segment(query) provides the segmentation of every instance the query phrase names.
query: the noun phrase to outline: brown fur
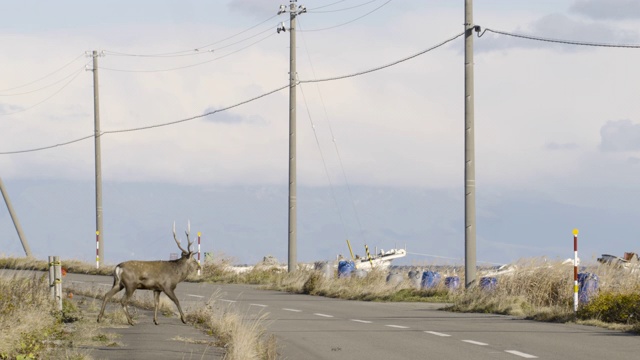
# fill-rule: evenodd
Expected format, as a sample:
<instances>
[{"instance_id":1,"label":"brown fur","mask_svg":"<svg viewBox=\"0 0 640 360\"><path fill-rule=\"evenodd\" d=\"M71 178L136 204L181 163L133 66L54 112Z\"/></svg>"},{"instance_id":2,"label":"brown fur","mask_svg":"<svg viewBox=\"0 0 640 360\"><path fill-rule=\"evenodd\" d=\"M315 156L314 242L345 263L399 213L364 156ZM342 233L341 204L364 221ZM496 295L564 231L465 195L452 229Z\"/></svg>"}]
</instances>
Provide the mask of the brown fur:
<instances>
[{"instance_id":1,"label":"brown fur","mask_svg":"<svg viewBox=\"0 0 640 360\"><path fill-rule=\"evenodd\" d=\"M129 261L118 264L114 270L114 280L113 287L105 294L102 306L97 321L101 322L107 301L114 295L123 289L126 291L121 302L123 308L129 324L134 325L130 315L127 309L127 305L131 297L136 289L150 290L154 291L154 300L155 304L154 315L154 323L158 326L157 317L157 313L160 293L163 292L173 301L179 310L182 322L186 323L183 312L174 291L178 283L184 281L191 272L196 269L199 265L194 257L194 253L183 251L181 259L169 261Z\"/></svg>"}]
</instances>

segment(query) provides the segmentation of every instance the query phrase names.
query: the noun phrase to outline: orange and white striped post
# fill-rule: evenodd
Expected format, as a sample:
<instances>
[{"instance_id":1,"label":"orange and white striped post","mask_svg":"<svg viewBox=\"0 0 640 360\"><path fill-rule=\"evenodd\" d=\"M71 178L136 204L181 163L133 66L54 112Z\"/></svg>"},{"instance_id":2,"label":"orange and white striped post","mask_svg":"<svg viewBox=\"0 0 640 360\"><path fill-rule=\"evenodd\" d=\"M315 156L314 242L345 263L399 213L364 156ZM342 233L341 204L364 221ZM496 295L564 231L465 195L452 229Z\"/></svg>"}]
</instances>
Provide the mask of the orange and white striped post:
<instances>
[{"instance_id":1,"label":"orange and white striped post","mask_svg":"<svg viewBox=\"0 0 640 360\"><path fill-rule=\"evenodd\" d=\"M99 266L99 231L96 231L96 267L98 270Z\"/></svg>"},{"instance_id":2,"label":"orange and white striped post","mask_svg":"<svg viewBox=\"0 0 640 360\"><path fill-rule=\"evenodd\" d=\"M200 276L201 274L201 263L200 259L201 249L201 232L199 232L197 233L198 237L198 256L197 258L199 267L198 265L198 268L197 275Z\"/></svg>"},{"instance_id":3,"label":"orange and white striped post","mask_svg":"<svg viewBox=\"0 0 640 360\"><path fill-rule=\"evenodd\" d=\"M578 309L579 302L579 298L578 269L578 229L573 229L574 247L574 313L577 313Z\"/></svg>"}]
</instances>

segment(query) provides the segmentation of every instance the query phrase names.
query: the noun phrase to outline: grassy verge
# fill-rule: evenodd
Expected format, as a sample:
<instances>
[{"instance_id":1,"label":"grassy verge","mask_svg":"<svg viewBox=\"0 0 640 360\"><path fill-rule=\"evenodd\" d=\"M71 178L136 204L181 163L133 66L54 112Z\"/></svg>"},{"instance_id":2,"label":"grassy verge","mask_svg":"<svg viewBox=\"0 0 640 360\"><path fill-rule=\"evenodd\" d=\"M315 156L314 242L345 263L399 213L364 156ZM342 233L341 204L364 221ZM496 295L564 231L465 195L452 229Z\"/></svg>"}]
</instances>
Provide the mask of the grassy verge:
<instances>
[{"instance_id":1,"label":"grassy verge","mask_svg":"<svg viewBox=\"0 0 640 360\"><path fill-rule=\"evenodd\" d=\"M20 360L35 359L73 359L77 360L90 359L88 353L77 346L88 345L101 343L103 339L107 341L111 341L107 335L101 333L97 326L84 321L81 313L74 302L64 298L62 312L58 311L50 296L48 282L45 276L18 274L10 278L0 276L0 359L16 359Z\"/></svg>"},{"instance_id":2,"label":"grassy verge","mask_svg":"<svg viewBox=\"0 0 640 360\"><path fill-rule=\"evenodd\" d=\"M56 309L49 292L48 276L24 271L9 277L0 277L0 359L60 359L91 360L90 347L120 346L115 336L109 332L109 327L118 326L128 326L123 310L106 312L103 323L97 324L95 320L101 305L105 289L83 289L66 286L62 313ZM225 350L225 359L232 360L270 360L276 358L276 342L274 337L268 337L263 330L264 317L251 318L228 309L213 312L215 299L211 299L208 304L186 313L187 319L192 323L214 337L214 344ZM6 268L34 270L47 270L49 265L45 262L29 259L0 259L1 267ZM150 292L144 292L139 296L137 292L131 302L131 306L149 309L154 309L153 299ZM63 266L72 272L75 270L80 273L94 273L91 265L75 262L64 262ZM158 312L165 316L175 316L175 305L168 299L162 296ZM120 301L119 297L111 301Z\"/></svg>"},{"instance_id":3,"label":"grassy verge","mask_svg":"<svg viewBox=\"0 0 640 360\"><path fill-rule=\"evenodd\" d=\"M573 311L573 265L539 259L529 259L518 262L511 269L496 276L497 286L488 289L477 286L473 288L453 290L446 288L442 282L433 288L425 290L419 288L405 277L402 281L386 282L387 272L374 271L363 277L335 278L310 270L300 270L290 274L275 267L257 268L241 274L230 271L226 263L205 264L200 277L193 275L186 281L259 284L269 289L345 299L371 301L417 301L449 303L448 311L493 313L509 315L541 321L572 322L640 333L640 276L626 269L603 265L593 265L583 270L599 275L598 290L590 295L589 302L581 304L577 315ZM48 286L43 278L3 280L0 287L0 327L12 331L3 331L0 337L0 358L48 358L39 354L49 354L55 346L68 352L62 358L84 359L83 355L72 352L74 348L63 344L71 342L64 314L57 315L48 299ZM186 314L189 320L215 337L218 345L227 349L227 359L275 359L276 340L265 335L261 325L265 318L249 318L225 309L213 312L215 300L211 300L207 305ZM45 270L49 266L44 262L21 259L0 259L0 267ZM96 273L92 265L79 262L64 262L69 272ZM166 315L174 314L174 305L164 298L160 311ZM93 329L94 336L84 340L116 342ZM125 324L126 320L122 311L116 311L109 322ZM140 307L153 308L151 297L136 303ZM102 293L88 295L101 298ZM101 269L107 274L112 269Z\"/></svg>"}]
</instances>

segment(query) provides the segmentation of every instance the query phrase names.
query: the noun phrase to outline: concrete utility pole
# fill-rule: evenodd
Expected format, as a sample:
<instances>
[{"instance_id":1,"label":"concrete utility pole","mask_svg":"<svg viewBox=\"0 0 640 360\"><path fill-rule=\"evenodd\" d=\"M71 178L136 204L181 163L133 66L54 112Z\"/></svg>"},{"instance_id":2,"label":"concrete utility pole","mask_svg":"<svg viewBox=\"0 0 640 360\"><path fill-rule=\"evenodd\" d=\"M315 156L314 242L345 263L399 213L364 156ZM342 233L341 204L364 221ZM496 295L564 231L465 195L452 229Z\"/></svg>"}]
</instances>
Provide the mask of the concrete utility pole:
<instances>
[{"instance_id":1,"label":"concrete utility pole","mask_svg":"<svg viewBox=\"0 0 640 360\"><path fill-rule=\"evenodd\" d=\"M94 50L92 53L93 63L94 101L94 130L95 152L95 179L96 201L96 241L97 245L96 258L96 266L98 269L100 265L100 261L104 262L104 247L103 218L102 195L101 159L101 145L100 140L101 134L100 127L98 77L98 52Z\"/></svg>"},{"instance_id":2,"label":"concrete utility pole","mask_svg":"<svg viewBox=\"0 0 640 360\"><path fill-rule=\"evenodd\" d=\"M465 113L465 284L466 288L476 285L476 234L475 189L475 153L474 130L474 92L473 33L474 29L472 0L465 0Z\"/></svg>"},{"instance_id":3,"label":"concrete utility pole","mask_svg":"<svg viewBox=\"0 0 640 360\"><path fill-rule=\"evenodd\" d=\"M295 25L297 15L307 12L304 6L296 6L297 0L290 0L289 10L290 16L290 69L289 76L290 80L289 99L289 189L288 238L288 272L295 272L297 265L297 216L296 199L297 195L296 174L297 170L296 165L296 79L297 75L296 68L296 48ZM286 6L281 5L278 14L287 12ZM283 23L277 28L277 32L286 31Z\"/></svg>"},{"instance_id":4,"label":"concrete utility pole","mask_svg":"<svg viewBox=\"0 0 640 360\"><path fill-rule=\"evenodd\" d=\"M24 250L27 257L32 257L32 254L26 238L24 234L21 226L13 208L8 193L5 188L2 180L0 177L0 193L1 191L6 205L11 217L17 232L22 244Z\"/></svg>"}]
</instances>

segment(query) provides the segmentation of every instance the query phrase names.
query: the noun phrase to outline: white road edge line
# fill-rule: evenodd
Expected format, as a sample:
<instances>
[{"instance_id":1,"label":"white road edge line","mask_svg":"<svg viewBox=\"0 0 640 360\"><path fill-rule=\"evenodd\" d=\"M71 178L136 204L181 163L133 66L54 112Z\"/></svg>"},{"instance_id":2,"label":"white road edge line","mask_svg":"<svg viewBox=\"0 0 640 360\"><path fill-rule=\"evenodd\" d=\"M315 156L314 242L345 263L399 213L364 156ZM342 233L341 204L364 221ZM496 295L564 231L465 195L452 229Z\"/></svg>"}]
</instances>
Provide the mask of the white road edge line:
<instances>
[{"instance_id":1,"label":"white road edge line","mask_svg":"<svg viewBox=\"0 0 640 360\"><path fill-rule=\"evenodd\" d=\"M314 313L314 315L322 317L333 318L334 316L326 314L316 313Z\"/></svg>"},{"instance_id":2,"label":"white road edge line","mask_svg":"<svg viewBox=\"0 0 640 360\"><path fill-rule=\"evenodd\" d=\"M394 325L385 325L385 326L394 328L403 329L407 329L410 328L406 326Z\"/></svg>"},{"instance_id":3,"label":"white road edge line","mask_svg":"<svg viewBox=\"0 0 640 360\"><path fill-rule=\"evenodd\" d=\"M467 340L461 340L461 341L476 345L485 346L489 345L487 343L477 342L479 341Z\"/></svg>"},{"instance_id":4,"label":"white road edge line","mask_svg":"<svg viewBox=\"0 0 640 360\"><path fill-rule=\"evenodd\" d=\"M432 331L425 331L425 333L427 333L438 336L445 337L450 337L451 335L443 333Z\"/></svg>"},{"instance_id":5,"label":"white road edge line","mask_svg":"<svg viewBox=\"0 0 640 360\"><path fill-rule=\"evenodd\" d=\"M192 297L200 298L204 298L204 296L192 294L187 294L187 296Z\"/></svg>"},{"instance_id":6,"label":"white road edge line","mask_svg":"<svg viewBox=\"0 0 640 360\"><path fill-rule=\"evenodd\" d=\"M283 308L281 309L285 311L298 312L302 312L302 310L287 308Z\"/></svg>"},{"instance_id":7,"label":"white road edge line","mask_svg":"<svg viewBox=\"0 0 640 360\"><path fill-rule=\"evenodd\" d=\"M505 352L518 356L525 358L534 359L532 358L537 358L539 357L529 354L514 350L505 350Z\"/></svg>"},{"instance_id":8,"label":"white road edge line","mask_svg":"<svg viewBox=\"0 0 640 360\"><path fill-rule=\"evenodd\" d=\"M355 319L351 319L351 321L356 322L370 324L368 323L373 323L370 321Z\"/></svg>"},{"instance_id":9,"label":"white road edge line","mask_svg":"<svg viewBox=\"0 0 640 360\"><path fill-rule=\"evenodd\" d=\"M250 306L266 307L269 305L259 304L250 304Z\"/></svg>"}]
</instances>

